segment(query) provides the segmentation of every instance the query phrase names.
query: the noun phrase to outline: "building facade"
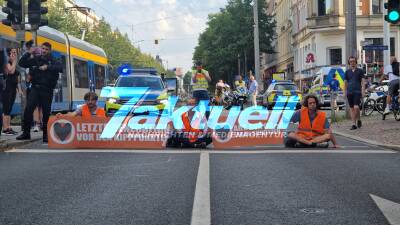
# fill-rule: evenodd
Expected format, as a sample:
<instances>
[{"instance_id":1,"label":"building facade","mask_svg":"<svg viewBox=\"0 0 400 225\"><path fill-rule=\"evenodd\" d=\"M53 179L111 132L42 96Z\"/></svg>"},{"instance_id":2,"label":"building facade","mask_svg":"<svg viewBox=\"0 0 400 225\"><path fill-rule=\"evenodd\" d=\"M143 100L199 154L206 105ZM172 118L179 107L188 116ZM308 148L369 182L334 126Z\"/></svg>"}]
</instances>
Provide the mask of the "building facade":
<instances>
[{"instance_id":1,"label":"building facade","mask_svg":"<svg viewBox=\"0 0 400 225\"><path fill-rule=\"evenodd\" d=\"M345 28L346 23L345 18L345 0L293 0L285 6L287 12L291 11L289 21L293 21L290 29L291 43L287 45L287 39L283 38L277 38L276 48L278 52L282 51L285 45L291 46L291 54L293 54L293 78L298 84L311 82L315 74L321 67L332 66L345 66L347 61L345 58L346 51ZM383 45L383 24L384 22L382 12L383 0L357 0L357 35L358 63L367 65L369 75L373 74L370 68L375 64L382 68L383 66L383 51L362 51L362 45L365 40L376 45ZM400 31L398 26L391 26L390 38L390 55L397 56L400 50L399 45ZM269 64L264 64L268 67L272 67L277 64L279 71L281 59L285 59L282 54L278 53L277 62L272 62ZM285 17L282 10L275 10L277 23ZM277 26L278 33L281 28Z\"/></svg>"}]
</instances>

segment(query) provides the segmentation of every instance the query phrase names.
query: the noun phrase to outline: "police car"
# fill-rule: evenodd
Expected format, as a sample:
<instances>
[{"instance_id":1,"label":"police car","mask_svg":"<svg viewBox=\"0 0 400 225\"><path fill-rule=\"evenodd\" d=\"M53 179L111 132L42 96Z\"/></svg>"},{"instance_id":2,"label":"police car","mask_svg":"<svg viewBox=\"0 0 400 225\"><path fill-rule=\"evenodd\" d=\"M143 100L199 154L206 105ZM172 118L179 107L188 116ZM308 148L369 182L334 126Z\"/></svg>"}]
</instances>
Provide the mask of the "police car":
<instances>
[{"instance_id":1,"label":"police car","mask_svg":"<svg viewBox=\"0 0 400 225\"><path fill-rule=\"evenodd\" d=\"M299 100L296 106L297 110L301 108L302 93L299 90L297 86L291 81L276 81L274 80L269 86L268 88L263 95L262 100L262 104L269 109L273 109L278 100L279 96L289 97L294 96L298 96ZM286 102L289 98L285 98ZM285 104L282 105L285 106Z\"/></svg>"},{"instance_id":2,"label":"police car","mask_svg":"<svg viewBox=\"0 0 400 225\"><path fill-rule=\"evenodd\" d=\"M337 73L339 79L339 75L343 83L344 76L344 72L345 68L339 67L323 67L317 72L312 84L312 86L309 91L310 94L314 94L318 99L320 103L321 106L330 106L331 100L331 96L329 90L329 83L332 78L334 73ZM343 91L341 87L339 87L339 90L337 94L337 103L339 107L343 107L345 104L345 96L343 95ZM340 80L339 83L340 85Z\"/></svg>"},{"instance_id":3,"label":"police car","mask_svg":"<svg viewBox=\"0 0 400 225\"><path fill-rule=\"evenodd\" d=\"M114 87L120 88L143 87L148 88L148 92L144 96L134 107L145 106L149 106L149 111L145 112L147 113L150 111L154 111L154 107L159 111L163 110L167 102L170 93L175 89L167 88L163 81L161 77L156 74L156 71L149 71L144 69L140 70L136 69L135 71L128 75L121 75L117 80ZM124 92L119 93L115 91L110 95L106 101L105 110L108 116L112 116L125 104L130 100L130 97L126 95L124 97Z\"/></svg>"}]
</instances>

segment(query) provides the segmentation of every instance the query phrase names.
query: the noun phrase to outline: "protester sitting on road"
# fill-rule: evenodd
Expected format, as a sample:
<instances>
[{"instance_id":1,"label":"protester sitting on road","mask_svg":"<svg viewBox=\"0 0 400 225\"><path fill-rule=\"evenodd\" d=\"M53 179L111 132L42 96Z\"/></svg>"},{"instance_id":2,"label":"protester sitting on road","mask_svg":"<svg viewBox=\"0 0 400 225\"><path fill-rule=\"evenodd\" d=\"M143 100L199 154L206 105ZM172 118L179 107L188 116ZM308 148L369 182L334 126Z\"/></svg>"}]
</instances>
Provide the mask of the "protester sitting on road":
<instances>
[{"instance_id":1,"label":"protester sitting on road","mask_svg":"<svg viewBox=\"0 0 400 225\"><path fill-rule=\"evenodd\" d=\"M85 104L84 104L79 107L73 112L66 114L66 116L74 117L76 116L80 116L83 118L90 118L94 116L97 117L106 117L105 110L102 108L97 106L97 102L98 98L97 94L93 92L89 92L84 95ZM63 114L59 113L58 112L57 116L61 116Z\"/></svg>"},{"instance_id":2,"label":"protester sitting on road","mask_svg":"<svg viewBox=\"0 0 400 225\"><path fill-rule=\"evenodd\" d=\"M329 141L333 142L333 147L336 148L338 147L336 140L333 134L328 120L326 116L326 113L318 110L319 101L315 95L307 95L304 100L302 109L296 111L294 115L292 116L291 123L300 123L296 132L289 132L288 136L285 139L285 147L306 147L316 147L325 148L329 147Z\"/></svg>"}]
</instances>

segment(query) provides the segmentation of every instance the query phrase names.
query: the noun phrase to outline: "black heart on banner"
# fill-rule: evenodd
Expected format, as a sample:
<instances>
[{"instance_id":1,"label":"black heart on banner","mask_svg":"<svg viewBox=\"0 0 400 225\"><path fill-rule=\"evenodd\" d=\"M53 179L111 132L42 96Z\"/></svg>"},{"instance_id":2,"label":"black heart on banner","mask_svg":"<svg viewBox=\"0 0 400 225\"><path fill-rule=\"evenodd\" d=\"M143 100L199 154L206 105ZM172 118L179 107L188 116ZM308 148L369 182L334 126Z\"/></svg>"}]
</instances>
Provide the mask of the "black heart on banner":
<instances>
[{"instance_id":1,"label":"black heart on banner","mask_svg":"<svg viewBox=\"0 0 400 225\"><path fill-rule=\"evenodd\" d=\"M54 131L57 137L58 137L63 143L71 133L72 129L72 125L69 123L64 123L56 122L54 125Z\"/></svg>"}]
</instances>

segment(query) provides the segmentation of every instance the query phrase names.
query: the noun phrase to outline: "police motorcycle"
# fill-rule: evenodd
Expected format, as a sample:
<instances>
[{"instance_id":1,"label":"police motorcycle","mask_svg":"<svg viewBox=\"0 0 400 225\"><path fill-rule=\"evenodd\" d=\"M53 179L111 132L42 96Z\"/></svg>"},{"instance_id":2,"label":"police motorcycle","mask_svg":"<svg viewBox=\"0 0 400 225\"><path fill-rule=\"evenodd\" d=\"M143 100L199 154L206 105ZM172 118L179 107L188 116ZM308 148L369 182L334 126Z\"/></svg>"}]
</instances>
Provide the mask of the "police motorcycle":
<instances>
[{"instance_id":1,"label":"police motorcycle","mask_svg":"<svg viewBox=\"0 0 400 225\"><path fill-rule=\"evenodd\" d=\"M223 89L223 102L222 104L226 110L228 110L234 105L235 99L235 95L231 90L229 85L225 85L225 87Z\"/></svg>"},{"instance_id":2,"label":"police motorcycle","mask_svg":"<svg viewBox=\"0 0 400 225\"><path fill-rule=\"evenodd\" d=\"M241 110L245 109L244 108L244 104L248 103L247 102L247 94L248 96L247 89L244 87L238 87L233 93L233 105L236 106L240 106Z\"/></svg>"},{"instance_id":3,"label":"police motorcycle","mask_svg":"<svg viewBox=\"0 0 400 225\"><path fill-rule=\"evenodd\" d=\"M387 88L384 86L378 84L378 83L374 83L366 90L366 94L361 105L363 110L363 114L367 116L371 114L375 110L381 114L383 114L385 107L386 96Z\"/></svg>"}]
</instances>

